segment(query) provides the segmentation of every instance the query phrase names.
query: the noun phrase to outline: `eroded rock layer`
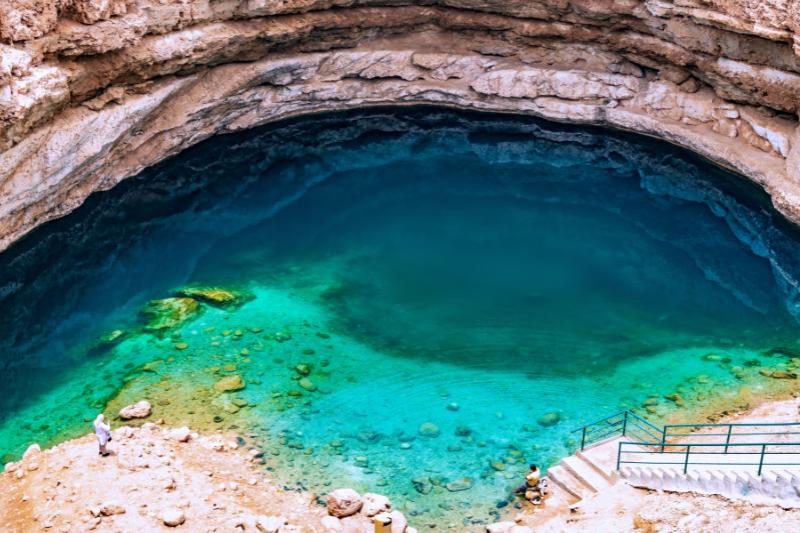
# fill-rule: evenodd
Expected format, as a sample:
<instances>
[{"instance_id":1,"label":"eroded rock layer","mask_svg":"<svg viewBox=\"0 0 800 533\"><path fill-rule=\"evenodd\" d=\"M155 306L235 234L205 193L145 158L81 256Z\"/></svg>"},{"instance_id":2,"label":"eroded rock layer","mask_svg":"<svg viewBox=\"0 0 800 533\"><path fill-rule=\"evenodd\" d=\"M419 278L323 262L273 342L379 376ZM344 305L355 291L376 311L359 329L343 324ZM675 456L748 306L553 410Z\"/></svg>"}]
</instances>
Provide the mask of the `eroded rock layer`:
<instances>
[{"instance_id":1,"label":"eroded rock layer","mask_svg":"<svg viewBox=\"0 0 800 533\"><path fill-rule=\"evenodd\" d=\"M546 1L448 0L417 2L389 0L13 0L2 5L0 23L0 250L39 224L73 210L93 191L108 189L121 180L211 135L244 129L289 115L370 105L427 103L537 115L556 120L608 125L654 135L689 148L756 181L770 193L778 210L800 223L800 153L797 118L800 107L800 9L792 0L554 0Z\"/></svg>"}]
</instances>

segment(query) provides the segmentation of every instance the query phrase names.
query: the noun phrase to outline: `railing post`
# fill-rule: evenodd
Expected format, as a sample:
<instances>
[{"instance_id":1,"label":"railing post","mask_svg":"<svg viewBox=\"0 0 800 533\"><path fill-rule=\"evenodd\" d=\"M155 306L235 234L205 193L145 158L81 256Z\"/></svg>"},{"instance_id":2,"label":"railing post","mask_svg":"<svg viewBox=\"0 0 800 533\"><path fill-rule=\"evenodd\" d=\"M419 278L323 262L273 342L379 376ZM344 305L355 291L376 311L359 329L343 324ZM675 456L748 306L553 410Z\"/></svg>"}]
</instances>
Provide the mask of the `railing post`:
<instances>
[{"instance_id":1,"label":"railing post","mask_svg":"<svg viewBox=\"0 0 800 533\"><path fill-rule=\"evenodd\" d=\"M619 471L621 462L621 458L622 448L623 442L620 441L618 444L618 450L617 457L616 470Z\"/></svg>"},{"instance_id":2,"label":"railing post","mask_svg":"<svg viewBox=\"0 0 800 533\"><path fill-rule=\"evenodd\" d=\"M758 475L760 476L762 472L763 463L764 459L765 451L767 444L762 444L762 446L759 465L758 470Z\"/></svg>"},{"instance_id":3,"label":"railing post","mask_svg":"<svg viewBox=\"0 0 800 533\"><path fill-rule=\"evenodd\" d=\"M725 447L724 449L724 453L727 454L732 432L733 426L734 425L730 424L728 429Z\"/></svg>"},{"instance_id":4,"label":"railing post","mask_svg":"<svg viewBox=\"0 0 800 533\"><path fill-rule=\"evenodd\" d=\"M664 453L666 438L666 430L667 432L666 425L662 427L662 432L661 449L661 453Z\"/></svg>"},{"instance_id":5,"label":"railing post","mask_svg":"<svg viewBox=\"0 0 800 533\"><path fill-rule=\"evenodd\" d=\"M626 434L626 430L628 417L628 413L627 409L624 413L624 418L623 422L622 435L625 436Z\"/></svg>"},{"instance_id":6,"label":"railing post","mask_svg":"<svg viewBox=\"0 0 800 533\"><path fill-rule=\"evenodd\" d=\"M685 459L683 474L687 474L689 461L689 457L691 448L691 445L687 445Z\"/></svg>"},{"instance_id":7,"label":"railing post","mask_svg":"<svg viewBox=\"0 0 800 533\"><path fill-rule=\"evenodd\" d=\"M582 430L581 448L581 451L583 451L585 446L585 443L587 428L585 425Z\"/></svg>"}]
</instances>

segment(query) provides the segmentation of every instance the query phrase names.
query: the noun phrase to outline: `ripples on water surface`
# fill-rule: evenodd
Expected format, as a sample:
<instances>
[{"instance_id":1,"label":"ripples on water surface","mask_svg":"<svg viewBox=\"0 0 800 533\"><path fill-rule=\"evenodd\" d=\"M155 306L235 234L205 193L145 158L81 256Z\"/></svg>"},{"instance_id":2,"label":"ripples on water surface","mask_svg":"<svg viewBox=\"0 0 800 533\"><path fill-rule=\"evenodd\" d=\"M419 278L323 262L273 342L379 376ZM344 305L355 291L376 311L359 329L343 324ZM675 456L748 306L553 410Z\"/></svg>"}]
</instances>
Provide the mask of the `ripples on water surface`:
<instances>
[{"instance_id":1,"label":"ripples on water surface","mask_svg":"<svg viewBox=\"0 0 800 533\"><path fill-rule=\"evenodd\" d=\"M491 520L530 461L549 465L570 450L569 430L602 414L633 406L656 422L674 414L675 404L663 397L678 391L689 409L737 392L743 383L755 392L777 382L758 371L791 368L798 354L797 237L748 184L666 145L603 131L553 125L531 120L420 109L320 116L211 140L90 200L77 213L45 226L0 257L0 361L5 385L0 402L0 455L13 459L32 441L47 443L83 433L96 412L147 397L167 422L209 429L233 427L266 450L267 465L286 486L319 490L342 485L385 492L420 520ZM138 312L149 300L168 297L183 286L221 286L250 295L242 307L218 308L201 303L202 314L159 336L144 332ZM241 374L248 387L236 392L216 393L212 385L224 375ZM453 493L445 483L465 476L471 488ZM439 437L420 436L417 429L426 422L438 426ZM546 413L558 413L561 421L549 427L536 422ZM115 329L125 332L111 344L97 341ZM309 365L304 383L296 365Z\"/></svg>"}]
</instances>

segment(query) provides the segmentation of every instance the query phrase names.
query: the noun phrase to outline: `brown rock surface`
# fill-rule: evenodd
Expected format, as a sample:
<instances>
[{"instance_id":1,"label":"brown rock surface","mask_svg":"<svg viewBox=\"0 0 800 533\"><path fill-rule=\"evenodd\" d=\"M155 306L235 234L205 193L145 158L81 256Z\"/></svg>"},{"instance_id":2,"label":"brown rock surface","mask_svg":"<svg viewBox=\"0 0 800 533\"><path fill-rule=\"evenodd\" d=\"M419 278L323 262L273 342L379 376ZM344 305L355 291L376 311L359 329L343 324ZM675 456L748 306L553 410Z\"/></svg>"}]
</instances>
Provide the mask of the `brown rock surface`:
<instances>
[{"instance_id":1,"label":"brown rock surface","mask_svg":"<svg viewBox=\"0 0 800 533\"><path fill-rule=\"evenodd\" d=\"M235 131L292 115L376 104L428 103L530 114L563 121L602 124L653 135L687 147L758 182L770 193L776 206L792 220L800 222L800 173L797 140L797 114L800 107L800 8L791 0L694 0L598 1L440 0L433 2L294 0L279 3L133 0L16 0L5 5L0 20L0 104L0 250L41 223L68 213L93 192L110 188L123 179L211 135Z\"/></svg>"}]
</instances>

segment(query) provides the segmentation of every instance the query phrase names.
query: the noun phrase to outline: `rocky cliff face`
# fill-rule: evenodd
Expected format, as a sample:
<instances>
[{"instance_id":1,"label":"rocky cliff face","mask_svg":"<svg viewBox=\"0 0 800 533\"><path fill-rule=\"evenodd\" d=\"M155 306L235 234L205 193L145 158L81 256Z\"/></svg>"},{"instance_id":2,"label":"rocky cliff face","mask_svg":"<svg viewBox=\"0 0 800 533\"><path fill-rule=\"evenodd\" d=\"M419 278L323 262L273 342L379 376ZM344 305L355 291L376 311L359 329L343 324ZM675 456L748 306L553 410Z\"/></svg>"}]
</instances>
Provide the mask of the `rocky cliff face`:
<instances>
[{"instance_id":1,"label":"rocky cliff face","mask_svg":"<svg viewBox=\"0 0 800 533\"><path fill-rule=\"evenodd\" d=\"M110 188L121 180L205 138L297 114L369 105L431 103L478 109L530 114L558 120L608 125L654 135L689 148L758 182L771 194L776 207L793 220L800 223L800 4L791 0L359 0L5 0L0 13L0 250L39 224L73 210L93 191Z\"/></svg>"}]
</instances>

